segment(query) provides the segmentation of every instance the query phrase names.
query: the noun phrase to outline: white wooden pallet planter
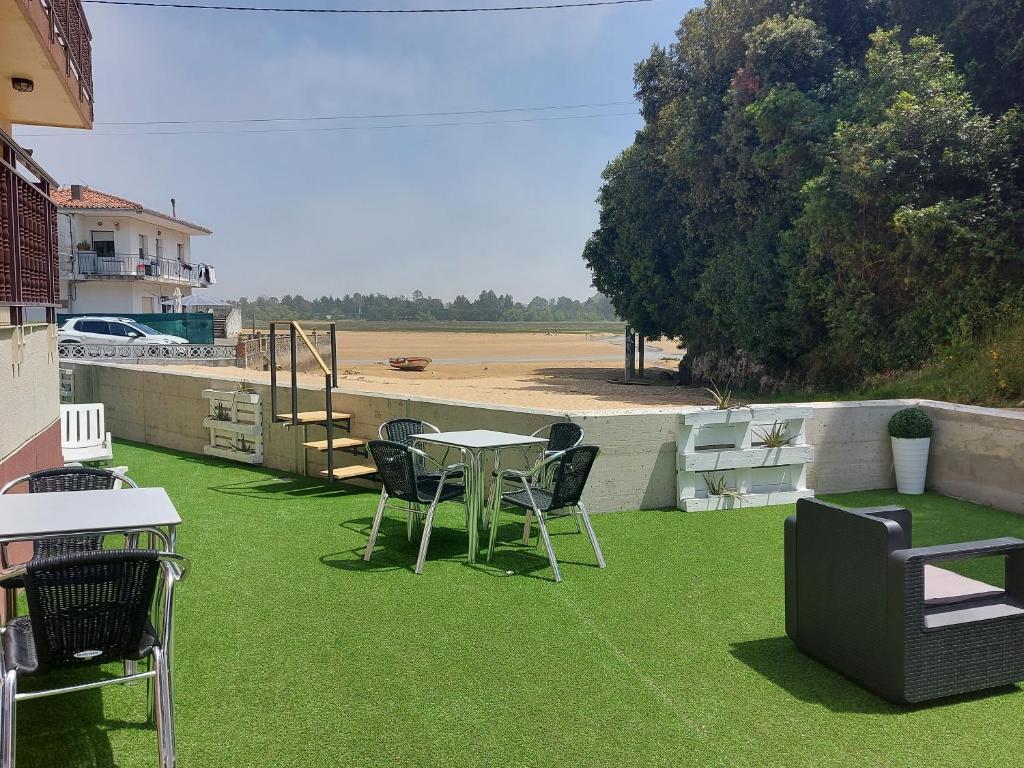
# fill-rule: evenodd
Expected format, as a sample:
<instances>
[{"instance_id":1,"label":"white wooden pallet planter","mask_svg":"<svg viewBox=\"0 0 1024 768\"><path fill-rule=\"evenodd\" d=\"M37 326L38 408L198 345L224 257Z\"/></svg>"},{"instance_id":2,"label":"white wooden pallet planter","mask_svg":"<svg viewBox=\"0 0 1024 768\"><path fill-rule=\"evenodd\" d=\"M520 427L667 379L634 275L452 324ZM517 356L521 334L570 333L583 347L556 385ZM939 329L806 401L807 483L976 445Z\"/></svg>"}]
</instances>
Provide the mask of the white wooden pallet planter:
<instances>
[{"instance_id":1,"label":"white wooden pallet planter","mask_svg":"<svg viewBox=\"0 0 1024 768\"><path fill-rule=\"evenodd\" d=\"M813 408L782 405L766 405L733 408L725 410L711 409L682 414L680 418L677 440L677 507L689 511L742 508L792 503L801 498L814 496L806 484L806 466L814 459L814 448L806 442L805 422L813 416ZM776 424L784 426L789 443L785 446L770 448L763 446L763 433L772 429ZM728 487L740 493L740 497L712 495L704 476L725 481Z\"/></svg>"},{"instance_id":2,"label":"white wooden pallet planter","mask_svg":"<svg viewBox=\"0 0 1024 768\"><path fill-rule=\"evenodd\" d=\"M209 414L202 423L210 432L209 444L204 447L204 454L251 464L263 463L263 409L261 396L255 393L215 390L203 390L202 396L209 401Z\"/></svg>"}]
</instances>

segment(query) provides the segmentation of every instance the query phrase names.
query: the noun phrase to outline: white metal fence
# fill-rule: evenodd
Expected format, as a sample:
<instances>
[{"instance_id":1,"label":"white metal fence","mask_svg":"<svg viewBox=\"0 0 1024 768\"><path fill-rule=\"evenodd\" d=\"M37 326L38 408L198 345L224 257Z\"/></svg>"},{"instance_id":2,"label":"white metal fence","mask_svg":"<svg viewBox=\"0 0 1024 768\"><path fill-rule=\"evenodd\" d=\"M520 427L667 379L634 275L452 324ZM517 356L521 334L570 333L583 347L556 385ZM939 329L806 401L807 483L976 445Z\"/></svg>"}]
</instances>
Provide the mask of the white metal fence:
<instances>
[{"instance_id":1,"label":"white metal fence","mask_svg":"<svg viewBox=\"0 0 1024 768\"><path fill-rule=\"evenodd\" d=\"M73 344L58 344L59 357L63 359L78 360L104 360L126 362L133 362L154 360L183 362L235 360L235 350L233 346L219 345L185 344Z\"/></svg>"}]
</instances>

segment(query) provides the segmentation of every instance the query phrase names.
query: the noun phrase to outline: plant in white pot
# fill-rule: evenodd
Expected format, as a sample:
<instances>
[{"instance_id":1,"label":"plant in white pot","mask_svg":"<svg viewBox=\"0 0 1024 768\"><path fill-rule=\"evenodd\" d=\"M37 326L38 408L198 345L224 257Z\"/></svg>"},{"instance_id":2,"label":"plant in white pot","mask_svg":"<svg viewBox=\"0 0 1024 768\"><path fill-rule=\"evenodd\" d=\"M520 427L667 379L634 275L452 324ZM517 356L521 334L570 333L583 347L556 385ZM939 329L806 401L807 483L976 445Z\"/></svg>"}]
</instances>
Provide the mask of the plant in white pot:
<instances>
[{"instance_id":1,"label":"plant in white pot","mask_svg":"<svg viewBox=\"0 0 1024 768\"><path fill-rule=\"evenodd\" d=\"M931 418L920 407L912 407L898 411L889 421L888 428L891 440L898 492L902 494L922 494L924 489L932 427Z\"/></svg>"}]
</instances>

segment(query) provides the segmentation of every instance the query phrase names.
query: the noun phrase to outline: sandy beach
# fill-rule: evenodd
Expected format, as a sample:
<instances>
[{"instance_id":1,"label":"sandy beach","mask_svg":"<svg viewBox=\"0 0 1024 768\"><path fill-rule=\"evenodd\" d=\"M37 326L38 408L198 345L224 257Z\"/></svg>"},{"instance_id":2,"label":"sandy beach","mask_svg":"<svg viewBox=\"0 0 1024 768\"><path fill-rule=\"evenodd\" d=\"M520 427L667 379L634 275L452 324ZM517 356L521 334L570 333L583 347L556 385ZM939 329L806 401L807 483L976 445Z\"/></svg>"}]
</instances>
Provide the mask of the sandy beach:
<instances>
[{"instance_id":1,"label":"sandy beach","mask_svg":"<svg viewBox=\"0 0 1024 768\"><path fill-rule=\"evenodd\" d=\"M556 409L612 409L707 404L710 400L702 390L677 386L673 378L681 352L672 341L648 342L645 349L647 374L644 384L628 385L620 383L623 375L623 342L621 336L557 333L345 332L338 333L339 385L341 389L391 393L484 403L529 406ZM423 372L401 372L388 367L387 358L412 355L430 357L434 362ZM268 372L249 371L244 375L251 380L269 380ZM318 375L302 375L303 380L315 385L323 381Z\"/></svg>"}]
</instances>

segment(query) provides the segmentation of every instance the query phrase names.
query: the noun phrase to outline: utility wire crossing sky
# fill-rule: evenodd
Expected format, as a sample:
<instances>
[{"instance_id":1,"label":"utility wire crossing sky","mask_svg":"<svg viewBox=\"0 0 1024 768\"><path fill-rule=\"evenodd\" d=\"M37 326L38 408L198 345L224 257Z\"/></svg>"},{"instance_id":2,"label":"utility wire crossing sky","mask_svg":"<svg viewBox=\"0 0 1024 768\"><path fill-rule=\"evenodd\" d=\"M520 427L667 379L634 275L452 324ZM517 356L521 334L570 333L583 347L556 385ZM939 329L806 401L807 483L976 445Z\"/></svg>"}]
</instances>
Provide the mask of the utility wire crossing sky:
<instances>
[{"instance_id":1,"label":"utility wire crossing sky","mask_svg":"<svg viewBox=\"0 0 1024 768\"><path fill-rule=\"evenodd\" d=\"M657 0L594 0L590 2L562 3L557 4L462 8L380 9L289 8L275 7L213 5L187 3L143 2L136 0L83 0L84 3L121 6L250 12L314 14L419 14L476 13L550 10L636 4L653 2Z\"/></svg>"}]
</instances>

